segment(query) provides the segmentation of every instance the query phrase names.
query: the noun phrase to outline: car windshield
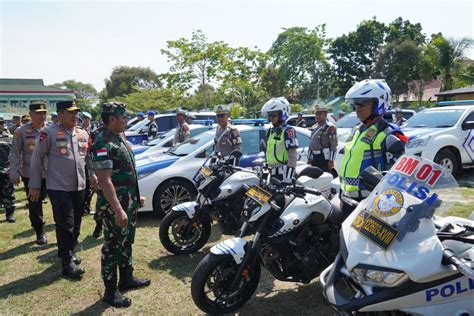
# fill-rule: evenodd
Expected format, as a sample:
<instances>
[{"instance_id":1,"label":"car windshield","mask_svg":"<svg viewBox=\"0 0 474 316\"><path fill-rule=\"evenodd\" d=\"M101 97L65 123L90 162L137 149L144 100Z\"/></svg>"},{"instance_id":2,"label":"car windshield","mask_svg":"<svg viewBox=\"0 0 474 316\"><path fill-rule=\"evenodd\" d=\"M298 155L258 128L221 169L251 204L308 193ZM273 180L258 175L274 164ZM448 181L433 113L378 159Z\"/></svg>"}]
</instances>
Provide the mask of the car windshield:
<instances>
[{"instance_id":1,"label":"car windshield","mask_svg":"<svg viewBox=\"0 0 474 316\"><path fill-rule=\"evenodd\" d=\"M417 113L408 120L405 127L417 128L422 127L435 128L452 127L458 121L464 110L448 109L438 109L434 110L426 110Z\"/></svg>"},{"instance_id":2,"label":"car windshield","mask_svg":"<svg viewBox=\"0 0 474 316\"><path fill-rule=\"evenodd\" d=\"M167 153L171 155L180 156L184 156L188 155L209 142L213 140L215 136L215 132L211 131L210 132L206 132L198 135L187 140L181 144L175 147L172 147Z\"/></svg>"},{"instance_id":3,"label":"car windshield","mask_svg":"<svg viewBox=\"0 0 474 316\"><path fill-rule=\"evenodd\" d=\"M175 133L175 129L173 129L169 131L160 135L154 139L148 142L147 143L148 146L160 146L161 144L162 143L168 141L168 139L174 135Z\"/></svg>"},{"instance_id":4,"label":"car windshield","mask_svg":"<svg viewBox=\"0 0 474 316\"><path fill-rule=\"evenodd\" d=\"M144 120L137 123L130 128L129 131L139 132L143 126L145 126L149 121L146 119L144 119Z\"/></svg>"},{"instance_id":5,"label":"car windshield","mask_svg":"<svg viewBox=\"0 0 474 316\"><path fill-rule=\"evenodd\" d=\"M339 128L352 128L358 124L360 123L360 121L355 113L356 112L353 112L349 114L336 121L336 127Z\"/></svg>"}]
</instances>

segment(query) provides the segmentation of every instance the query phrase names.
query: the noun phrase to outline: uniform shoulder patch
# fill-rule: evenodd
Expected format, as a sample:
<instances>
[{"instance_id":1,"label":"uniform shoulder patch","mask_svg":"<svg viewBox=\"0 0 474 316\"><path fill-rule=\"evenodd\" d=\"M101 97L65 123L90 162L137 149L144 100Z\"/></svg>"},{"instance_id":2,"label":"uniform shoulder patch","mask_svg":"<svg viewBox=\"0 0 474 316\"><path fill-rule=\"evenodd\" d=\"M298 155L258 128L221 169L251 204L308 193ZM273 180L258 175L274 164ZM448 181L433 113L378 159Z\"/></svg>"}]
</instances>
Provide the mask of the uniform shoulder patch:
<instances>
[{"instance_id":1,"label":"uniform shoulder patch","mask_svg":"<svg viewBox=\"0 0 474 316\"><path fill-rule=\"evenodd\" d=\"M296 137L296 133L294 128L290 127L289 129L288 127L285 131L286 134L289 139L294 138Z\"/></svg>"},{"instance_id":2,"label":"uniform shoulder patch","mask_svg":"<svg viewBox=\"0 0 474 316\"><path fill-rule=\"evenodd\" d=\"M16 139L20 137L20 132L19 128L17 128L14 133L14 139Z\"/></svg>"}]
</instances>

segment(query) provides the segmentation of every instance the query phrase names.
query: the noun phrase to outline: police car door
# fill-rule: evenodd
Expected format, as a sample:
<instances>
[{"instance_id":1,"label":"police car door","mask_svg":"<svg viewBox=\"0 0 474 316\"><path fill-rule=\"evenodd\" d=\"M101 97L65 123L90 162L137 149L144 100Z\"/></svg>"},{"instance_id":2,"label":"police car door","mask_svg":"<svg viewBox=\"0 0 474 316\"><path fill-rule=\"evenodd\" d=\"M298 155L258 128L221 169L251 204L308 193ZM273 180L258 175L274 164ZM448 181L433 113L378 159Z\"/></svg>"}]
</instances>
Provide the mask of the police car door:
<instances>
[{"instance_id":1,"label":"police car door","mask_svg":"<svg viewBox=\"0 0 474 316\"><path fill-rule=\"evenodd\" d=\"M462 130L463 140L462 144L462 148L464 152L461 156L462 156L462 165L474 165L474 107L472 107L469 114L464 118L461 126Z\"/></svg>"}]
</instances>

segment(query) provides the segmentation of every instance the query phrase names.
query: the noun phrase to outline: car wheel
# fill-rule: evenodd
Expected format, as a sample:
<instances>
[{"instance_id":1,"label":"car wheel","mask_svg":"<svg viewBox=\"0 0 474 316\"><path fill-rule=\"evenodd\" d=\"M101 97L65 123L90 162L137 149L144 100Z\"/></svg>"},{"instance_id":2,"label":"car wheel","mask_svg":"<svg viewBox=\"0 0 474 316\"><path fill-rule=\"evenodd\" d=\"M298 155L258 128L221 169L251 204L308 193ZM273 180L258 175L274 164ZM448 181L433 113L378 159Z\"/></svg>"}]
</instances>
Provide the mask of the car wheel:
<instances>
[{"instance_id":1,"label":"car wheel","mask_svg":"<svg viewBox=\"0 0 474 316\"><path fill-rule=\"evenodd\" d=\"M453 152L448 149L443 149L437 153L434 159L434 162L444 167L450 171L454 175L456 175L458 171L459 166L457 157L456 156Z\"/></svg>"},{"instance_id":2,"label":"car wheel","mask_svg":"<svg viewBox=\"0 0 474 316\"><path fill-rule=\"evenodd\" d=\"M176 205L194 200L196 196L196 190L193 185L185 181L181 180L171 180L158 187L154 195L153 200L153 208L156 213L160 216L164 216Z\"/></svg>"}]
</instances>

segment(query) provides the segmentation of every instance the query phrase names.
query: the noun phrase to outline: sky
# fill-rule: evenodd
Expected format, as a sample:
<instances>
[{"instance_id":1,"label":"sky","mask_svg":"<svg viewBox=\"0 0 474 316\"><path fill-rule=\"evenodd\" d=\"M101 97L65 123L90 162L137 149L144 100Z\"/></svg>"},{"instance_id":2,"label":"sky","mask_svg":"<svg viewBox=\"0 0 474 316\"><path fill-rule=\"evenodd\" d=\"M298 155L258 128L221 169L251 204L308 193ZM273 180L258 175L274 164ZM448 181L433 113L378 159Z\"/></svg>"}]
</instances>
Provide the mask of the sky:
<instances>
[{"instance_id":1,"label":"sky","mask_svg":"<svg viewBox=\"0 0 474 316\"><path fill-rule=\"evenodd\" d=\"M458 0L396 0L375 1L319 0L270 1L266 0L216 0L106 1L48 1L0 0L0 78L42 78L47 85L71 79L91 83L100 91L104 86L104 79L110 76L113 68L120 65L149 67L158 73L168 72L169 64L159 50L166 48L166 41L183 37L190 38L193 30L202 29L210 41L223 41L234 47L245 46L267 51L284 27L302 26L310 28L325 23L328 37L334 38L355 30L360 21L376 16L377 20L388 23L399 17L421 24L426 35L441 32L447 37L458 38L467 37L474 38L474 1ZM469 50L468 57L474 60L474 50Z\"/></svg>"}]
</instances>

